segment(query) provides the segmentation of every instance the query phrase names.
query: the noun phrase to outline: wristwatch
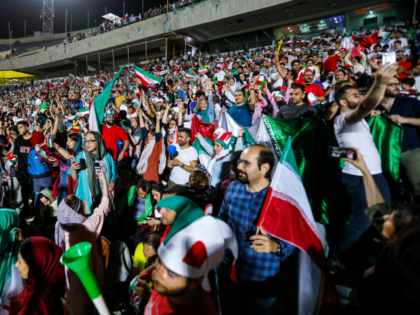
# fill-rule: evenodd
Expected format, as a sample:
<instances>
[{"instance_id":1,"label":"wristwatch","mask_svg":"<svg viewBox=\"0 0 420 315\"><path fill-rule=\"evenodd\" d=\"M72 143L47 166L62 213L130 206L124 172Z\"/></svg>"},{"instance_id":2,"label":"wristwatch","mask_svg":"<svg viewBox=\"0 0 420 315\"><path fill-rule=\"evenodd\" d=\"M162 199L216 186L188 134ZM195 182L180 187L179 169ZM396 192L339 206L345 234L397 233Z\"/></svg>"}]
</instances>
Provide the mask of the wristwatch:
<instances>
[{"instance_id":1,"label":"wristwatch","mask_svg":"<svg viewBox=\"0 0 420 315\"><path fill-rule=\"evenodd\" d=\"M184 169L185 164L183 164L182 163L181 168Z\"/></svg>"}]
</instances>

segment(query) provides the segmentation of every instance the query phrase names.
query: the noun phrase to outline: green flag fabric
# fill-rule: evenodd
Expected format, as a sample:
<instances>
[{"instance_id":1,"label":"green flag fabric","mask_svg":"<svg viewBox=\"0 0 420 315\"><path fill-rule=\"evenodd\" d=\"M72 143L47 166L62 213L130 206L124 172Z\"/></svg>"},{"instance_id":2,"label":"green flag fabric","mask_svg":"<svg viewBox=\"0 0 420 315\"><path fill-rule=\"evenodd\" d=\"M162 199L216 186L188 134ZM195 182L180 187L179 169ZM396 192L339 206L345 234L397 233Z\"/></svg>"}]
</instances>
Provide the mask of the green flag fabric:
<instances>
[{"instance_id":1,"label":"green flag fabric","mask_svg":"<svg viewBox=\"0 0 420 315\"><path fill-rule=\"evenodd\" d=\"M104 118L105 109L108 104L109 99L111 94L112 88L115 82L121 73L124 67L121 67L117 74L113 78L105 88L94 101L92 105L90 110L89 125L89 129L92 131L99 131L100 126L103 122Z\"/></svg>"},{"instance_id":2,"label":"green flag fabric","mask_svg":"<svg viewBox=\"0 0 420 315\"><path fill-rule=\"evenodd\" d=\"M399 198L399 171L402 140L402 127L394 123L387 117L389 115L381 114L383 115L373 117L369 120L368 124L371 130L373 140L381 157L382 165L382 172L388 183L390 189L392 202L395 203Z\"/></svg>"},{"instance_id":3,"label":"green flag fabric","mask_svg":"<svg viewBox=\"0 0 420 315\"><path fill-rule=\"evenodd\" d=\"M292 145L298 168L303 183L316 221L322 224L329 224L332 229L340 229L349 221L350 207L348 197L344 186L341 179L343 163L341 159L328 158L328 148L331 146L338 146L338 144L333 131L316 118L309 118L298 120L285 120L272 118L263 114L262 118L278 157L282 154L280 149L285 146L289 135L292 140Z\"/></svg>"}]
</instances>

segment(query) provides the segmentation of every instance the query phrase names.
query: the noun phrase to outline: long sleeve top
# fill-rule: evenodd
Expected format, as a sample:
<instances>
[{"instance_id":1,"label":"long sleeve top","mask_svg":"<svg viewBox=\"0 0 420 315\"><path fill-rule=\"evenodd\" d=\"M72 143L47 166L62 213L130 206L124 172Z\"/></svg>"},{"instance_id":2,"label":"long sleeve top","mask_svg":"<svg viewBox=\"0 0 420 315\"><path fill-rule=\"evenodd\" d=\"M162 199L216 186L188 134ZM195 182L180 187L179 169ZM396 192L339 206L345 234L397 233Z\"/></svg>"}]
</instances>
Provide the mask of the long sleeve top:
<instances>
[{"instance_id":1,"label":"long sleeve top","mask_svg":"<svg viewBox=\"0 0 420 315\"><path fill-rule=\"evenodd\" d=\"M100 204L86 220L75 228L70 232L65 232L65 248L62 248L63 252L65 251L75 244L82 242L88 242L92 245L91 254L91 266L100 287L103 283L104 279L104 271L98 246L98 239L107 215L110 211L110 202L109 198L103 197ZM77 275L69 270L65 266L66 278L66 298L74 310L75 314L88 315L94 314L95 308L84 287Z\"/></svg>"}]
</instances>

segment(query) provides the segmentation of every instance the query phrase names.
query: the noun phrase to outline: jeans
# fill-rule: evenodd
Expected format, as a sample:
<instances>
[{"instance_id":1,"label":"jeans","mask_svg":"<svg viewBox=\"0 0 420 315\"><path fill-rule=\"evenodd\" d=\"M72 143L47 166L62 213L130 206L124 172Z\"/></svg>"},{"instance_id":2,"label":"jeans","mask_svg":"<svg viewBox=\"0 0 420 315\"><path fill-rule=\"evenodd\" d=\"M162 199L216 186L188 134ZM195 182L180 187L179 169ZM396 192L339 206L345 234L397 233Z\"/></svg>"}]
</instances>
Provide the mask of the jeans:
<instances>
[{"instance_id":1,"label":"jeans","mask_svg":"<svg viewBox=\"0 0 420 315\"><path fill-rule=\"evenodd\" d=\"M135 153L133 157L132 156L131 167L131 168L132 173L135 169L139 161L139 158Z\"/></svg>"},{"instance_id":2,"label":"jeans","mask_svg":"<svg viewBox=\"0 0 420 315\"><path fill-rule=\"evenodd\" d=\"M219 295L220 315L257 315L270 315L273 307L280 292L280 280L274 281L278 284L276 287L267 285L267 282L271 282L273 281L247 282L236 283L231 280L230 273L230 268L226 267L232 265L232 257L230 252L226 249L224 259L219 266L215 269L216 275L216 282Z\"/></svg>"},{"instance_id":3,"label":"jeans","mask_svg":"<svg viewBox=\"0 0 420 315\"><path fill-rule=\"evenodd\" d=\"M339 247L339 254L343 254L349 251L351 248L362 235L362 234L368 230L372 223L364 212L368 207L364 185L363 176L358 176L342 173L342 180L347 192L349 198L351 209L351 213L352 217L350 222L343 233ZM390 192L387 181L382 174L375 174L373 177L378 188L388 206L391 206L391 199Z\"/></svg>"}]
</instances>

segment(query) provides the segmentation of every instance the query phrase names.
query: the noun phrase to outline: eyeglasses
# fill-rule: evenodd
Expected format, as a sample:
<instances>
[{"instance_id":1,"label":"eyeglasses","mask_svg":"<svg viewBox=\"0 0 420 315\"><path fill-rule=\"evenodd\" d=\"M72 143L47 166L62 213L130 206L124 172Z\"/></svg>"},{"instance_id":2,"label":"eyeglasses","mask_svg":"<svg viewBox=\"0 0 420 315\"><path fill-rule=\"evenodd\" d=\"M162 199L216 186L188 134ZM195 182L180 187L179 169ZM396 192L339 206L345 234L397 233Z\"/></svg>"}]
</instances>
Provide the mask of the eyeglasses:
<instances>
[{"instance_id":1,"label":"eyeglasses","mask_svg":"<svg viewBox=\"0 0 420 315\"><path fill-rule=\"evenodd\" d=\"M389 83L391 84L387 84L387 86L394 87L400 86L399 85L399 83Z\"/></svg>"},{"instance_id":2,"label":"eyeglasses","mask_svg":"<svg viewBox=\"0 0 420 315\"><path fill-rule=\"evenodd\" d=\"M88 144L96 142L96 140L86 140L85 143L89 143Z\"/></svg>"},{"instance_id":3,"label":"eyeglasses","mask_svg":"<svg viewBox=\"0 0 420 315\"><path fill-rule=\"evenodd\" d=\"M350 97L356 97L357 98L361 96L359 93L356 93L349 96Z\"/></svg>"},{"instance_id":4,"label":"eyeglasses","mask_svg":"<svg viewBox=\"0 0 420 315\"><path fill-rule=\"evenodd\" d=\"M251 163L249 161L245 160L238 159L237 162L238 167L241 163L246 167L250 165Z\"/></svg>"}]
</instances>

